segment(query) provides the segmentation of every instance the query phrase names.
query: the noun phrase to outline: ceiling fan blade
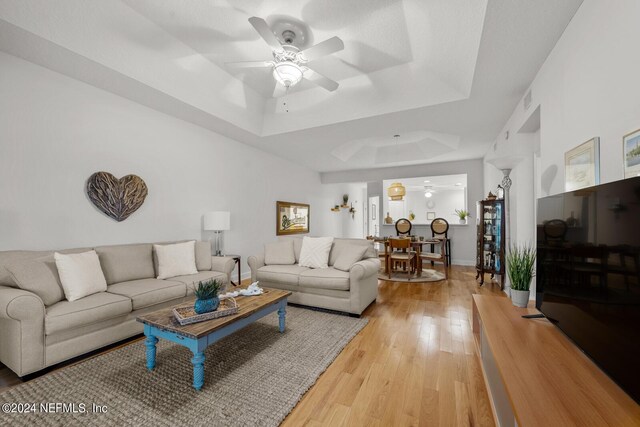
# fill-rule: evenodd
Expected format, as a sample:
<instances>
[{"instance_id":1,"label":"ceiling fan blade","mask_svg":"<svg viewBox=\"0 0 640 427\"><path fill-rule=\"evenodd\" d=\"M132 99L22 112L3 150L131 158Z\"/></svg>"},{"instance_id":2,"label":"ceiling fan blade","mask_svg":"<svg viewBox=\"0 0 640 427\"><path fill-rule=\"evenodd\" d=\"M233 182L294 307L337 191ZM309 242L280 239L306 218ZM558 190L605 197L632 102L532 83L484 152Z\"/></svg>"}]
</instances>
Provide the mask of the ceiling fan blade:
<instances>
[{"instance_id":1,"label":"ceiling fan blade","mask_svg":"<svg viewBox=\"0 0 640 427\"><path fill-rule=\"evenodd\" d=\"M264 19L257 17L250 17L249 21L266 43L270 46L272 50L277 51L282 51L283 49L281 44Z\"/></svg>"},{"instance_id":2,"label":"ceiling fan blade","mask_svg":"<svg viewBox=\"0 0 640 427\"><path fill-rule=\"evenodd\" d=\"M312 70L307 68L303 75L307 79L315 84L324 88L329 91L335 91L339 87L338 83Z\"/></svg>"},{"instance_id":3,"label":"ceiling fan blade","mask_svg":"<svg viewBox=\"0 0 640 427\"><path fill-rule=\"evenodd\" d=\"M265 68L273 66L273 62L269 61L243 61L241 62L235 62L225 63L226 66L230 68Z\"/></svg>"},{"instance_id":4,"label":"ceiling fan blade","mask_svg":"<svg viewBox=\"0 0 640 427\"><path fill-rule=\"evenodd\" d=\"M339 51L344 49L344 43L339 37L335 36L331 38L315 45L301 52L301 54L306 61L312 61L319 58Z\"/></svg>"}]
</instances>

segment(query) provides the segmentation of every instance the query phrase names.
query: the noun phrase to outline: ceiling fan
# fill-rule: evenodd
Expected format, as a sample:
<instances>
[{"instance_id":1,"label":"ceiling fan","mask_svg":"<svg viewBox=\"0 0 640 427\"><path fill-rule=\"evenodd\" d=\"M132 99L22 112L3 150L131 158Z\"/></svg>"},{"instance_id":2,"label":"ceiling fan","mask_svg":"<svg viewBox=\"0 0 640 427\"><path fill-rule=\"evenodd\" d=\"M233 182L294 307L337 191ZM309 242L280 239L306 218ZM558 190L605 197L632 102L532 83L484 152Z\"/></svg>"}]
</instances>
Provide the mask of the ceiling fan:
<instances>
[{"instance_id":1,"label":"ceiling fan","mask_svg":"<svg viewBox=\"0 0 640 427\"><path fill-rule=\"evenodd\" d=\"M235 68L273 68L273 77L286 91L297 84L304 78L329 91L334 91L339 87L338 83L316 72L307 66L308 62L344 49L344 44L340 38L335 36L304 50L300 50L294 43L296 35L294 31L288 30L283 31L282 35L283 43L273 33L264 19L257 17L252 17L248 20L272 50L273 60L261 61L249 61L226 63L227 66Z\"/></svg>"}]
</instances>

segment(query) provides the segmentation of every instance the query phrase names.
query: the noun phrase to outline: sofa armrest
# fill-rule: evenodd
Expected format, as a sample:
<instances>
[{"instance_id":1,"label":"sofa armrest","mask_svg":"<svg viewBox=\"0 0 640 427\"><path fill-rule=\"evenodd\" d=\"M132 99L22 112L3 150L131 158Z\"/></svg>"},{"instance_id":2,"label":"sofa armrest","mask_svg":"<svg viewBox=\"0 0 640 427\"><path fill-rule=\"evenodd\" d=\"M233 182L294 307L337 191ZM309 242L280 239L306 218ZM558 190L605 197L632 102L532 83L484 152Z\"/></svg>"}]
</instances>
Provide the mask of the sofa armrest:
<instances>
[{"instance_id":1,"label":"sofa armrest","mask_svg":"<svg viewBox=\"0 0 640 427\"><path fill-rule=\"evenodd\" d=\"M221 256L223 257L216 256L212 256L212 266L211 270L221 272L227 275L227 282L230 282L231 273L232 273L235 267L235 262L234 258Z\"/></svg>"},{"instance_id":2,"label":"sofa armrest","mask_svg":"<svg viewBox=\"0 0 640 427\"><path fill-rule=\"evenodd\" d=\"M255 255L248 258L248 264L250 268L251 272L251 279L252 283L256 281L257 279L257 270L261 267L265 265L264 257L263 253L259 255Z\"/></svg>"},{"instance_id":3,"label":"sofa armrest","mask_svg":"<svg viewBox=\"0 0 640 427\"><path fill-rule=\"evenodd\" d=\"M45 345L44 328L45 306L41 299L36 295L27 291L10 287L0 286L0 361L20 376L40 370L45 367Z\"/></svg>"},{"instance_id":4,"label":"sofa armrest","mask_svg":"<svg viewBox=\"0 0 640 427\"><path fill-rule=\"evenodd\" d=\"M378 273L381 264L379 258L368 258L355 263L350 270L350 278L357 280L367 278Z\"/></svg>"},{"instance_id":5,"label":"sofa armrest","mask_svg":"<svg viewBox=\"0 0 640 427\"><path fill-rule=\"evenodd\" d=\"M16 288L0 286L0 318L20 321L23 320L29 320L35 318L40 318L44 319L45 309L43 301L35 294L31 292Z\"/></svg>"},{"instance_id":6,"label":"sofa armrest","mask_svg":"<svg viewBox=\"0 0 640 427\"><path fill-rule=\"evenodd\" d=\"M364 311L369 304L376 300L378 291L378 273L381 264L379 258L368 258L355 263L350 270L350 300L351 308L350 312L359 315Z\"/></svg>"}]
</instances>

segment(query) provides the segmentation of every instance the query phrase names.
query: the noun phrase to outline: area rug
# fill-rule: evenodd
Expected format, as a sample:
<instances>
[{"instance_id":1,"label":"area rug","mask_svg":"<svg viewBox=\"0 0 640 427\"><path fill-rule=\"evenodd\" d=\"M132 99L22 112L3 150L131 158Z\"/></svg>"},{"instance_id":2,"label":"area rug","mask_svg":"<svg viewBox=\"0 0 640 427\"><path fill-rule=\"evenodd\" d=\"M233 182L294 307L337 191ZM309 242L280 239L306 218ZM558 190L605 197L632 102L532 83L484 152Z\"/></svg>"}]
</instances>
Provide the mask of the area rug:
<instances>
[{"instance_id":1,"label":"area rug","mask_svg":"<svg viewBox=\"0 0 640 427\"><path fill-rule=\"evenodd\" d=\"M277 426L354 336L367 324L367 320L288 306L285 334L278 333L278 316L274 313L213 345L206 350L205 385L199 393L192 388L191 352L185 348L162 340L158 343L156 368L152 373L145 368L145 342L139 341L75 365L66 367L0 393L0 403L37 404L36 413L0 414L0 425L23 426L41 425L46 426L90 425L107 426L145 425L152 426ZM40 404L68 404L55 408L53 413L44 413ZM94 404L104 408L103 413L93 411Z\"/></svg>"},{"instance_id":2,"label":"area rug","mask_svg":"<svg viewBox=\"0 0 640 427\"><path fill-rule=\"evenodd\" d=\"M437 271L433 269L428 269L424 268L421 277L416 277L415 275L411 275L409 279L406 273L400 272L393 272L390 279L387 273L385 273L383 269L379 271L378 275L378 279L387 281L402 282L421 283L441 281L445 280L445 276L441 271Z\"/></svg>"}]
</instances>

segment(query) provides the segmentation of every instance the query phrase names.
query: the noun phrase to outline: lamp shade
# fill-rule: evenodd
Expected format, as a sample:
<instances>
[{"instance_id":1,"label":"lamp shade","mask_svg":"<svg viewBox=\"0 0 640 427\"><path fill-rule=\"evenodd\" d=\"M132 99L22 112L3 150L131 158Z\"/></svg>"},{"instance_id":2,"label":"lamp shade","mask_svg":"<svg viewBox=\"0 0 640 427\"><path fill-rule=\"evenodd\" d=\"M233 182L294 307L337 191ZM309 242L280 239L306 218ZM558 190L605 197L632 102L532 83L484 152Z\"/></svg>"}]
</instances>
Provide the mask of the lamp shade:
<instances>
[{"instance_id":1,"label":"lamp shade","mask_svg":"<svg viewBox=\"0 0 640 427\"><path fill-rule=\"evenodd\" d=\"M212 211L204 214L204 230L219 231L230 230L230 212L226 211Z\"/></svg>"}]
</instances>

